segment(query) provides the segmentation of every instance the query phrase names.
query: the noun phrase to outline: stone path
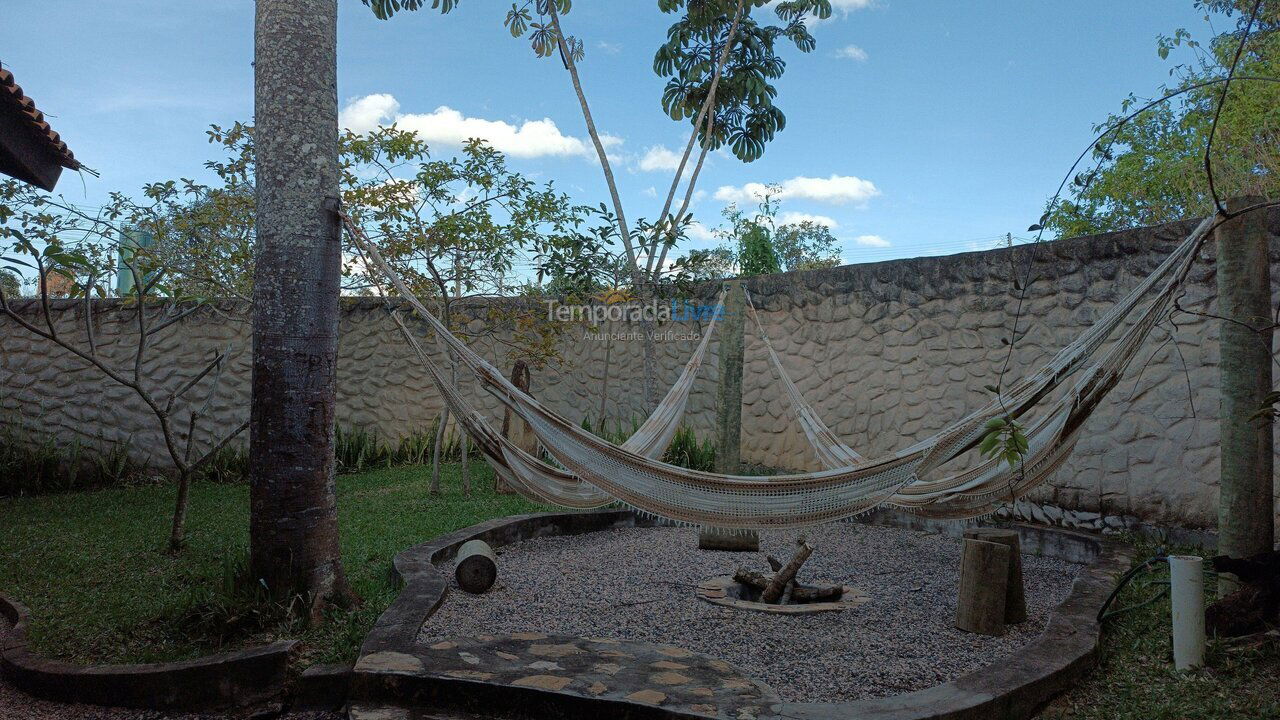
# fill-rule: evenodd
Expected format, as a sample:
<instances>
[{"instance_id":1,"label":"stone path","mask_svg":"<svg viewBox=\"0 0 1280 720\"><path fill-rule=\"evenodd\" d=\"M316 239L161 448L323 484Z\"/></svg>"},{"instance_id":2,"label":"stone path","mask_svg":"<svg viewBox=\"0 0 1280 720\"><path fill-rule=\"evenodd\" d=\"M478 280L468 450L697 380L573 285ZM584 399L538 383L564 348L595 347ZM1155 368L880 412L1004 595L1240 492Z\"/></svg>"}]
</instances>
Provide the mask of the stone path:
<instances>
[{"instance_id":1,"label":"stone path","mask_svg":"<svg viewBox=\"0 0 1280 720\"><path fill-rule=\"evenodd\" d=\"M419 676L468 681L492 686L494 693L521 688L662 708L702 716L751 720L779 699L772 689L747 677L725 661L674 646L604 638L581 638L526 632L500 636L482 635L470 638L450 638L418 646L413 653L383 652L363 657L357 670L409 673ZM396 710L355 708L351 720L374 720Z\"/></svg>"}]
</instances>

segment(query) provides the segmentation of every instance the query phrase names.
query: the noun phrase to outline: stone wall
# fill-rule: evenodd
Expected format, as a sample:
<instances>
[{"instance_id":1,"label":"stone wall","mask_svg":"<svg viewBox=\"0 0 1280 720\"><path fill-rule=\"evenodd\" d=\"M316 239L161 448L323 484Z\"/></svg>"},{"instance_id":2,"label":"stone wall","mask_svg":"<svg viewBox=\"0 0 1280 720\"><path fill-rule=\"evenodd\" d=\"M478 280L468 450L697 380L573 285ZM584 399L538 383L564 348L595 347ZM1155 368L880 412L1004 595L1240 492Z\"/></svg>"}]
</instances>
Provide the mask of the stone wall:
<instances>
[{"instance_id":1,"label":"stone wall","mask_svg":"<svg viewBox=\"0 0 1280 720\"><path fill-rule=\"evenodd\" d=\"M1192 226L1177 224L1000 250L894 261L755 278L747 286L789 375L836 432L865 455L878 456L928 436L985 402L1007 358L1010 379L1038 367L1157 265ZM1217 320L1180 312L1148 339L1130 372L1090 420L1073 459L1032 500L1060 507L1141 518L1150 522L1211 526L1217 513ZM136 397L78 361L1 318L3 355L0 359L0 416L65 440L75 436L95 441L130 440L159 464L166 457L153 423ZM392 439L429 428L441 409L438 395L377 301L345 299L338 367L340 425L362 427ZM639 339L606 340L588 326L566 328L559 347L562 360L533 373L533 393L574 421L604 416L626 425L642 416L641 388L642 354ZM233 357L212 402L213 425L232 428L247 416L249 380L249 326L235 307L206 308L161 333L152 344L141 376L150 384L175 388L217 351L230 346ZM818 468L748 322L743 400L743 460L792 470ZM104 300L93 307L95 334L103 354L123 360L134 353L133 310ZM700 322L663 325L658 349L661 393L675 378L695 346ZM691 399L687 421L701 436L710 436L714 421L717 346L714 340ZM1193 272L1181 305L1197 313L1215 309L1212 242ZM54 319L83 338L84 307L74 302L55 305ZM1029 281L1013 352L1007 347L1019 299L1011 275ZM510 366L499 343L480 341L476 347L502 366ZM463 382L464 390L497 417L496 401L475 396L474 382ZM483 329L482 312L474 311L471 329ZM30 302L22 311L37 321L39 308ZM618 324L615 333L637 332L639 327ZM716 288L703 288L704 301Z\"/></svg>"}]
</instances>

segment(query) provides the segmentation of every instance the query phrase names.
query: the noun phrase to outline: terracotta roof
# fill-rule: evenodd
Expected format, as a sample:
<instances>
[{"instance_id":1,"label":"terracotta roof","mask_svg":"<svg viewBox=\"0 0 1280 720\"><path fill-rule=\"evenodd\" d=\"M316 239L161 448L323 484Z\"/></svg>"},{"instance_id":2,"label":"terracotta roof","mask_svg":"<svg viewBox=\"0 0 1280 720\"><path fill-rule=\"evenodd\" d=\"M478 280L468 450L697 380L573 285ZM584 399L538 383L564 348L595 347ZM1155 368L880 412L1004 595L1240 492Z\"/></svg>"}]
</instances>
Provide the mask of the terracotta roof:
<instances>
[{"instance_id":1,"label":"terracotta roof","mask_svg":"<svg viewBox=\"0 0 1280 720\"><path fill-rule=\"evenodd\" d=\"M15 81L13 74L9 70L0 68L0 102L13 103L19 108L39 138L44 140L60 165L71 170L79 170L81 165L57 132L52 129L42 113L37 109L33 100L24 94L23 90Z\"/></svg>"}]
</instances>

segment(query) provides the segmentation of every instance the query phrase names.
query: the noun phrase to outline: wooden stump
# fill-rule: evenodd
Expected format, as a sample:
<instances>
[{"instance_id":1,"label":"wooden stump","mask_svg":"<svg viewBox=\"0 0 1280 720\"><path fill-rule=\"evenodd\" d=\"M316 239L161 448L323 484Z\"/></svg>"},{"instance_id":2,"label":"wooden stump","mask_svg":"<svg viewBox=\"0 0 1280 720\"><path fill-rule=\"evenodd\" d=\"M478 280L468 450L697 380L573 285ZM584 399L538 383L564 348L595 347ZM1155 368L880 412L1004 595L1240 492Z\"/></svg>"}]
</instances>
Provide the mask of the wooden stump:
<instances>
[{"instance_id":1,"label":"wooden stump","mask_svg":"<svg viewBox=\"0 0 1280 720\"><path fill-rule=\"evenodd\" d=\"M759 552L759 535L757 531L746 531L707 527L699 531L698 546L699 550L715 550L737 552Z\"/></svg>"},{"instance_id":2,"label":"wooden stump","mask_svg":"<svg viewBox=\"0 0 1280 720\"><path fill-rule=\"evenodd\" d=\"M972 528L964 531L964 537L1002 544L1010 548L1004 619L1005 624L1018 624L1027 620L1027 614L1025 593L1023 580L1019 534L1016 530L1003 528Z\"/></svg>"},{"instance_id":3,"label":"wooden stump","mask_svg":"<svg viewBox=\"0 0 1280 720\"><path fill-rule=\"evenodd\" d=\"M964 631L993 636L1003 635L1005 630L1005 607L1011 550L1007 545L981 540L966 538L963 543L955 626Z\"/></svg>"},{"instance_id":4,"label":"wooden stump","mask_svg":"<svg viewBox=\"0 0 1280 720\"><path fill-rule=\"evenodd\" d=\"M490 546L482 540L471 540L461 546L456 556L455 577L460 587L470 593L479 594L488 590L496 582L497 572L496 558Z\"/></svg>"}]
</instances>

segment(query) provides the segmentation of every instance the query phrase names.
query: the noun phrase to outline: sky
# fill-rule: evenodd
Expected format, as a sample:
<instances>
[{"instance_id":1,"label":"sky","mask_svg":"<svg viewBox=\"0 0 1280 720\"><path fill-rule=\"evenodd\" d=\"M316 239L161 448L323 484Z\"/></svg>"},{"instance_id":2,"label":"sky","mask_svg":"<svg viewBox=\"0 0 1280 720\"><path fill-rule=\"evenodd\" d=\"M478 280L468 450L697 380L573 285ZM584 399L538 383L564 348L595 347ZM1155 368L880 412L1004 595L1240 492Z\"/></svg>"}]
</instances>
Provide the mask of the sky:
<instances>
[{"instance_id":1,"label":"sky","mask_svg":"<svg viewBox=\"0 0 1280 720\"><path fill-rule=\"evenodd\" d=\"M767 182L783 185L782 220L812 219L830 226L847 264L992 248L1008 233L1023 238L1099 123L1130 93L1154 95L1180 57L1158 58L1155 39L1183 26L1204 40L1213 32L1191 0L1074 0L1067 2L1012 0L834 0L835 16L814 26L817 48L809 55L784 46L787 71L777 85L787 125L758 161L746 165L725 153L712 154L700 180L689 247L709 247L725 203L754 204L751 192ZM253 1L244 0L4 0L6 39L0 58L82 162L101 173L101 178L65 173L57 191L77 205L100 206L113 189L136 194L145 182L180 177L209 178L202 163L218 156L204 134L208 126L253 118ZM577 201L596 205L609 198L566 72L558 61L535 58L525 41L511 38L502 24L506 5L492 0L463 0L449 16L426 10L379 22L359 0L339 0L338 96L344 124L359 131L390 121L421 132L437 158L451 156L466 137L483 136L509 155L512 168L541 181L552 181ZM659 12L655 0L578 0L563 21L565 31L585 41L582 79L598 128L606 134L629 219L656 215L671 181L673 153L684 148L690 126L670 120L659 108L663 80L650 70L654 51L675 17Z\"/></svg>"}]
</instances>

